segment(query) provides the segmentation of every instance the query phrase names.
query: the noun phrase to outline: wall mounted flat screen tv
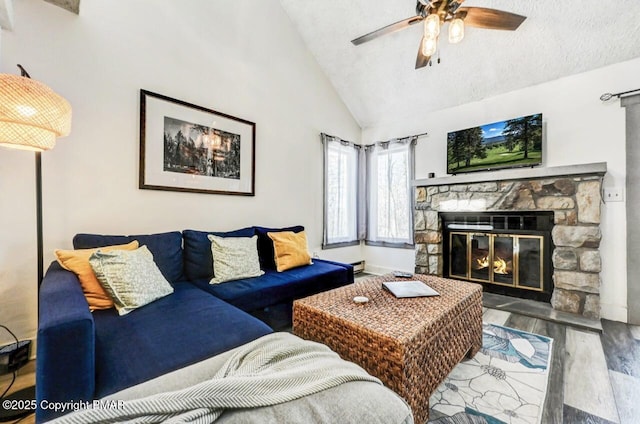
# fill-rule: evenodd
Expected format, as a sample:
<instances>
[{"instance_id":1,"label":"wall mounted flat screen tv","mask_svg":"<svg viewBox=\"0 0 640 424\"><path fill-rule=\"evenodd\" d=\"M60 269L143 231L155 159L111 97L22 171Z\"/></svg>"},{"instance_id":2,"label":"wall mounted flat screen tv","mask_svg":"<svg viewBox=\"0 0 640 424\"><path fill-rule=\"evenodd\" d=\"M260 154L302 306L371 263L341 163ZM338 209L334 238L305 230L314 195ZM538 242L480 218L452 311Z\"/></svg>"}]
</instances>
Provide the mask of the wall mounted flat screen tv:
<instances>
[{"instance_id":1,"label":"wall mounted flat screen tv","mask_svg":"<svg viewBox=\"0 0 640 424\"><path fill-rule=\"evenodd\" d=\"M447 173L452 174L518 167L532 167L542 164L542 113L502 121L448 133L447 142Z\"/></svg>"}]
</instances>

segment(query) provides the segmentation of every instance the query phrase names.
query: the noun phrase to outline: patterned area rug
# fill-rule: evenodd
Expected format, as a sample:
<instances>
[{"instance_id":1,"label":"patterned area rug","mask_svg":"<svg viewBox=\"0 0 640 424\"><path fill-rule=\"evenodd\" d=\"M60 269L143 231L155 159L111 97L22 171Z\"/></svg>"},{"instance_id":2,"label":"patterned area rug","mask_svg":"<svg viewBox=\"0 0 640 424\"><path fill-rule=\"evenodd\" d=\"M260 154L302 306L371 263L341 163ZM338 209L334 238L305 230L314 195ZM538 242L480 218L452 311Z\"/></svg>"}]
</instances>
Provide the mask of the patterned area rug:
<instances>
[{"instance_id":1,"label":"patterned area rug","mask_svg":"<svg viewBox=\"0 0 640 424\"><path fill-rule=\"evenodd\" d=\"M459 363L430 399L430 423L447 424L540 424L546 392L553 339L514 329L490 324L483 324L483 349L473 358Z\"/></svg>"}]
</instances>

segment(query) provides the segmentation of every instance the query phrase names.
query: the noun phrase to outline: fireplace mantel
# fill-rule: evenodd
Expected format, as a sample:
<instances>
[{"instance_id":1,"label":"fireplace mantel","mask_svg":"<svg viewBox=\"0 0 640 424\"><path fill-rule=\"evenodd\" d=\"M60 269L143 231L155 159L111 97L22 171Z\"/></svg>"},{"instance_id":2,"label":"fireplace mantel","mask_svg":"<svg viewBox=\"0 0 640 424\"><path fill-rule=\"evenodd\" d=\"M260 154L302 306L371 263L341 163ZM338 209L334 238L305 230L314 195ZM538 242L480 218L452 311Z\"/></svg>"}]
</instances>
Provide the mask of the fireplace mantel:
<instances>
[{"instance_id":1,"label":"fireplace mantel","mask_svg":"<svg viewBox=\"0 0 640 424\"><path fill-rule=\"evenodd\" d=\"M597 175L604 176L607 170L607 162L592 163L552 167L544 167L522 168L488 172L476 172L445 177L421 179L415 180L411 183L415 187L419 187L449 185L474 183L489 182L512 180L524 180L554 177L588 175Z\"/></svg>"}]
</instances>

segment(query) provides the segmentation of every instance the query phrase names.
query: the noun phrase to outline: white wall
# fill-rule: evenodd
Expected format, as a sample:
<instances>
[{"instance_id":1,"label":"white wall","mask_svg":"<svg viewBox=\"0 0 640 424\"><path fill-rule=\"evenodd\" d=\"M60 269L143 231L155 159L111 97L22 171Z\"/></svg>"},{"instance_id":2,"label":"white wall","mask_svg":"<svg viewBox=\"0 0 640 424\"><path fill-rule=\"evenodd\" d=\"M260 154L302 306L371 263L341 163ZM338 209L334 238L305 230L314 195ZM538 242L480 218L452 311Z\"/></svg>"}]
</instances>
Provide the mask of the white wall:
<instances>
[{"instance_id":1,"label":"white wall","mask_svg":"<svg viewBox=\"0 0 640 424\"><path fill-rule=\"evenodd\" d=\"M33 78L43 81L69 100L74 112L71 136L59 140L56 148L43 154L43 179L45 263L52 261L54 248L70 248L72 236L79 232L119 234L144 233L186 229L228 230L250 225L279 226L301 224L308 228L310 249L324 256L352 260L360 259L360 248L321 253L322 211L322 151L318 133L323 131L359 142L361 131L309 52L277 0L242 0L228 1L190 0L84 0L79 17L40 0L22 0L15 3L15 30L3 34L2 72L17 73L16 62L25 66ZM139 92L142 88L256 122L256 197L249 197L138 190ZM0 234L0 322L13 328L22 339L36 335L36 259L33 157L26 151L0 150Z\"/></svg>"},{"instance_id":2,"label":"white wall","mask_svg":"<svg viewBox=\"0 0 640 424\"><path fill-rule=\"evenodd\" d=\"M542 112L546 137L544 166L555 166L606 161L609 169L604 181L605 187L624 187L626 171L625 158L625 115L617 100L604 103L598 99L605 92L617 92L637 88L640 71L640 58L618 64L452 108L422 115L417 112L400 122L384 122L377 126L363 130L362 141L368 143L402 135L428 132L429 136L419 140L416 150L416 178L426 178L429 172L435 172L437 176L446 176L446 134L450 131L534 113ZM603 265L601 293L602 317L626 322L626 223L625 202L602 204L602 233L601 252ZM376 269L412 269L415 263L413 251L407 250L365 247L365 258L368 265Z\"/></svg>"}]
</instances>

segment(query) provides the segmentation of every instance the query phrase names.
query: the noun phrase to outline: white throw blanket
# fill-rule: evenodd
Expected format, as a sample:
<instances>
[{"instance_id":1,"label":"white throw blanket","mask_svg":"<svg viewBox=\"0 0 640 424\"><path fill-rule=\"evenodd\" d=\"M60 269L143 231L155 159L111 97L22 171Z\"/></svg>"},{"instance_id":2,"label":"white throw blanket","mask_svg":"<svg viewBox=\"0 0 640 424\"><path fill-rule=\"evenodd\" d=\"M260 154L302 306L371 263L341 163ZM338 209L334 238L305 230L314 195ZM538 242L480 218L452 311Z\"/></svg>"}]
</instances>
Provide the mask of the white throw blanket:
<instances>
[{"instance_id":1,"label":"white throw blanket","mask_svg":"<svg viewBox=\"0 0 640 424\"><path fill-rule=\"evenodd\" d=\"M125 422L136 423L212 423L227 409L264 407L290 401L328 389L350 381L369 381L381 384L378 379L370 375L357 365L343 360L326 346L295 338L288 334L275 333L260 338L239 348L227 361L212 379L182 390L160 394L121 403L117 409L90 409L73 412L51 422L58 424L113 423Z\"/></svg>"}]
</instances>

